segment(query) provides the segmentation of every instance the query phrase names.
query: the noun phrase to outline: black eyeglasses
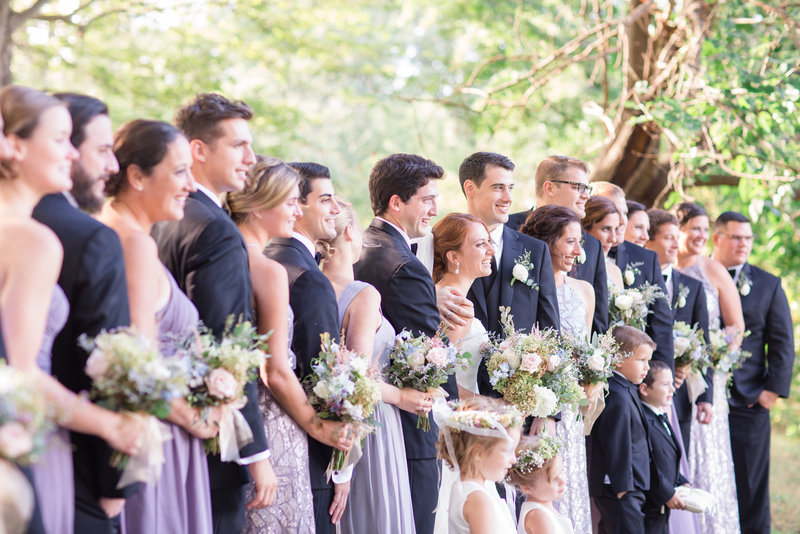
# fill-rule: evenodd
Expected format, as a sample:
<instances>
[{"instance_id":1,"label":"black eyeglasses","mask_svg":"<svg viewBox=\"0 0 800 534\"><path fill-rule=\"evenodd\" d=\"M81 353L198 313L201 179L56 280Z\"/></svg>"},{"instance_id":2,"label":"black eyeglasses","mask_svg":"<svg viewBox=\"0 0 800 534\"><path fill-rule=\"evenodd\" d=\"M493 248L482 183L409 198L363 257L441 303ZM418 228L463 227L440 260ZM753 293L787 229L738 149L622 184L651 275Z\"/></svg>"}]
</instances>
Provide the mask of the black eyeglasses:
<instances>
[{"instance_id":1,"label":"black eyeglasses","mask_svg":"<svg viewBox=\"0 0 800 534\"><path fill-rule=\"evenodd\" d=\"M592 186L587 184L576 182L561 180L549 180L550 182L570 185L572 188L580 193L586 192L591 194L592 190Z\"/></svg>"}]
</instances>

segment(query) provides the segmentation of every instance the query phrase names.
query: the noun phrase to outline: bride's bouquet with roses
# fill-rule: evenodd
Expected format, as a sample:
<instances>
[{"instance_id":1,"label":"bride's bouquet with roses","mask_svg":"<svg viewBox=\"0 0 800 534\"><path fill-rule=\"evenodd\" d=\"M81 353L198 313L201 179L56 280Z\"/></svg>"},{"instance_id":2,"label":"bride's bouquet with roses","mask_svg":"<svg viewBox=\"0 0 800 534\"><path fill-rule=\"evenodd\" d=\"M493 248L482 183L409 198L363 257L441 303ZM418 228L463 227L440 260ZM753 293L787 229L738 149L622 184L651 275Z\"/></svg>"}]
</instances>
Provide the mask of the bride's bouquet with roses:
<instances>
[{"instance_id":1,"label":"bride's bouquet with roses","mask_svg":"<svg viewBox=\"0 0 800 534\"><path fill-rule=\"evenodd\" d=\"M252 431L239 410L247 404L247 398L244 390L247 383L257 378L260 366L268 356L266 342L269 334L259 335L255 326L248 321L240 321L234 327L232 314L226 322L222 337L218 339L206 329L195 339L190 339L187 346L189 373L189 393L186 398L190 407L206 410L211 407L221 407L218 436L205 440L206 452L219 453L222 461L234 461L239 459L239 449L253 441Z\"/></svg>"},{"instance_id":2,"label":"bride's bouquet with roses","mask_svg":"<svg viewBox=\"0 0 800 534\"><path fill-rule=\"evenodd\" d=\"M609 285L609 320L611 328L618 325L627 325L641 330L645 329L650 306L659 298L667 298L659 287L645 282L643 285L635 288L623 288L613 285Z\"/></svg>"},{"instance_id":3,"label":"bride's bouquet with roses","mask_svg":"<svg viewBox=\"0 0 800 534\"><path fill-rule=\"evenodd\" d=\"M47 436L53 427L49 420L44 396L36 389L35 379L32 375L9 366L0 359L0 458L26 465L35 461L45 451Z\"/></svg>"},{"instance_id":4,"label":"bride's bouquet with roses","mask_svg":"<svg viewBox=\"0 0 800 534\"><path fill-rule=\"evenodd\" d=\"M333 471L338 471L357 462L361 455L360 441L374 430L373 412L382 397L376 369L370 365L370 361L366 356L347 349L342 345L332 342L328 333L323 333L321 337L321 350L318 357L311 363L312 373L304 380L310 405L315 409L319 418L349 423L354 433L356 445L346 453L336 448L326 472L329 480Z\"/></svg>"},{"instance_id":5,"label":"bride's bouquet with roses","mask_svg":"<svg viewBox=\"0 0 800 534\"><path fill-rule=\"evenodd\" d=\"M610 333L600 334L594 333L591 340L565 335L565 340L570 348L572 360L575 366L579 383L583 387L586 400L581 403L580 412L584 419L584 435L589 435L594 423L602 412L605 406L603 391L607 389L607 380L611 375L617 363L621 360L623 355L618 343Z\"/></svg>"},{"instance_id":6,"label":"bride's bouquet with roses","mask_svg":"<svg viewBox=\"0 0 800 534\"><path fill-rule=\"evenodd\" d=\"M483 347L482 353L487 359L487 367L491 383L494 389L502 394L504 399L525 414L537 417L548 417L558 412L562 407L579 404L585 396L579 384L577 372L572 362L570 351L560 340L556 331L552 329L541 330L534 328L529 335L515 330L509 308L501 307L501 321L505 335L504 340L494 339Z\"/></svg>"},{"instance_id":7,"label":"bride's bouquet with roses","mask_svg":"<svg viewBox=\"0 0 800 534\"><path fill-rule=\"evenodd\" d=\"M164 458L163 443L171 438L169 429L159 420L167 417L170 413L172 400L185 397L188 392L186 366L179 358L164 358L149 339L123 328L111 331L103 331L92 339L83 334L79 339L79 344L90 353L85 366L85 372L93 381L90 396L96 403L112 411L137 413L146 415L146 429L141 450L133 457L116 451L112 456L111 464L124 471L117 487L123 487L133 482L153 482L159 478Z\"/></svg>"},{"instance_id":8,"label":"bride's bouquet with roses","mask_svg":"<svg viewBox=\"0 0 800 534\"><path fill-rule=\"evenodd\" d=\"M406 330L402 330L395 338L394 345L389 356L390 363L386 370L385 377L386 382L394 385L399 388L409 388L428 393L435 397L443 397L447 394L439 387L447 382L449 375L453 374L462 357L455 346L445 340L441 331L432 337L421 334L416 337ZM425 431L430 431L430 423L428 414L418 413L417 428L421 428Z\"/></svg>"},{"instance_id":9,"label":"bride's bouquet with roses","mask_svg":"<svg viewBox=\"0 0 800 534\"><path fill-rule=\"evenodd\" d=\"M711 363L706 347L702 329L696 324L692 326L682 321L676 321L673 328L674 362L676 368L684 368L687 375L686 381L690 402L694 403L697 398L708 387L703 375Z\"/></svg>"}]
</instances>

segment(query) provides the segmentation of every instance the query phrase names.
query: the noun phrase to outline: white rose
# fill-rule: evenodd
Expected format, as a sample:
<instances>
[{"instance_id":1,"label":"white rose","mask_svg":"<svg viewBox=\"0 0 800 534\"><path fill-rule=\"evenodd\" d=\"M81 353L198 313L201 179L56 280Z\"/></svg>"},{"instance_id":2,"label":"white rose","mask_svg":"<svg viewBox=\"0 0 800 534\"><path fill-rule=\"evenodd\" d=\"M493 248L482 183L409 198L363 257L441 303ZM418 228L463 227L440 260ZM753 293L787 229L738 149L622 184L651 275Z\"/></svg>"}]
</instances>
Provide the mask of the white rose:
<instances>
[{"instance_id":1,"label":"white rose","mask_svg":"<svg viewBox=\"0 0 800 534\"><path fill-rule=\"evenodd\" d=\"M587 359L587 365L590 369L598 372L603 370L605 366L605 359L602 354L596 351Z\"/></svg>"},{"instance_id":2,"label":"white rose","mask_svg":"<svg viewBox=\"0 0 800 534\"><path fill-rule=\"evenodd\" d=\"M628 295L621 294L616 296L614 300L616 306L621 310L627 310L631 308L633 304L633 299Z\"/></svg>"},{"instance_id":3,"label":"white rose","mask_svg":"<svg viewBox=\"0 0 800 534\"><path fill-rule=\"evenodd\" d=\"M528 270L523 265L519 264L515 264L512 270L512 276L517 280L523 283L527 281L528 277Z\"/></svg>"},{"instance_id":4,"label":"white rose","mask_svg":"<svg viewBox=\"0 0 800 534\"><path fill-rule=\"evenodd\" d=\"M520 365L520 356L513 350L510 348L503 351L502 356L504 361L508 362L509 366L513 369L517 369Z\"/></svg>"},{"instance_id":5,"label":"white rose","mask_svg":"<svg viewBox=\"0 0 800 534\"><path fill-rule=\"evenodd\" d=\"M439 347L435 347L430 349L426 355L426 360L433 364L438 368L445 366L447 362L447 351L444 349Z\"/></svg>"},{"instance_id":6,"label":"white rose","mask_svg":"<svg viewBox=\"0 0 800 534\"><path fill-rule=\"evenodd\" d=\"M420 350L416 350L411 356L410 361L410 365L413 369L417 369L425 363L425 357L424 353Z\"/></svg>"},{"instance_id":7,"label":"white rose","mask_svg":"<svg viewBox=\"0 0 800 534\"><path fill-rule=\"evenodd\" d=\"M85 366L85 371L88 376L94 380L97 380L106 374L109 367L109 362L105 353L102 350L94 349L88 359Z\"/></svg>"},{"instance_id":8,"label":"white rose","mask_svg":"<svg viewBox=\"0 0 800 534\"><path fill-rule=\"evenodd\" d=\"M746 296L750 294L751 288L749 283L745 282L741 287L740 289L740 293L742 296Z\"/></svg>"},{"instance_id":9,"label":"white rose","mask_svg":"<svg viewBox=\"0 0 800 534\"><path fill-rule=\"evenodd\" d=\"M690 345L689 339L684 337L676 337L674 340L674 351L676 356L683 355Z\"/></svg>"},{"instance_id":10,"label":"white rose","mask_svg":"<svg viewBox=\"0 0 800 534\"><path fill-rule=\"evenodd\" d=\"M686 306L686 298L682 296L678 299L677 307L680 308Z\"/></svg>"},{"instance_id":11,"label":"white rose","mask_svg":"<svg viewBox=\"0 0 800 534\"><path fill-rule=\"evenodd\" d=\"M521 371L532 373L537 371L542 362L542 358L538 354L534 353L527 353L522 356L520 365L519 367Z\"/></svg>"},{"instance_id":12,"label":"white rose","mask_svg":"<svg viewBox=\"0 0 800 534\"><path fill-rule=\"evenodd\" d=\"M357 373L363 375L367 373L368 369L368 363L365 358L357 356L353 356L350 360L350 364L353 370Z\"/></svg>"},{"instance_id":13,"label":"white rose","mask_svg":"<svg viewBox=\"0 0 800 534\"><path fill-rule=\"evenodd\" d=\"M0 427L0 456L12 459L18 458L30 452L33 448L33 438L30 432L21 424L15 421L11 421Z\"/></svg>"},{"instance_id":14,"label":"white rose","mask_svg":"<svg viewBox=\"0 0 800 534\"><path fill-rule=\"evenodd\" d=\"M634 273L630 270L626 270L624 274L624 280L626 285L632 285L634 281L635 277Z\"/></svg>"},{"instance_id":15,"label":"white rose","mask_svg":"<svg viewBox=\"0 0 800 534\"><path fill-rule=\"evenodd\" d=\"M562 362L562 358L560 356L556 355L552 355L549 360L548 363L548 371L552 372L553 371L560 366Z\"/></svg>"},{"instance_id":16,"label":"white rose","mask_svg":"<svg viewBox=\"0 0 800 534\"><path fill-rule=\"evenodd\" d=\"M549 389L545 387L536 385L533 389L533 393L536 407L531 414L533 417L546 417L552 415L556 409L558 400L556 395Z\"/></svg>"},{"instance_id":17,"label":"white rose","mask_svg":"<svg viewBox=\"0 0 800 534\"><path fill-rule=\"evenodd\" d=\"M329 400L330 396L330 389L326 380L321 380L314 386L313 391L316 395L324 400Z\"/></svg>"},{"instance_id":18,"label":"white rose","mask_svg":"<svg viewBox=\"0 0 800 534\"><path fill-rule=\"evenodd\" d=\"M205 381L207 387L210 395L220 400L231 399L237 394L238 384L233 375L226 370L221 368L217 368L210 372Z\"/></svg>"},{"instance_id":19,"label":"white rose","mask_svg":"<svg viewBox=\"0 0 800 534\"><path fill-rule=\"evenodd\" d=\"M578 255L577 260L576 260L578 264L581 264L585 263L586 259L586 254L585 249L581 246L581 251L579 257Z\"/></svg>"}]
</instances>

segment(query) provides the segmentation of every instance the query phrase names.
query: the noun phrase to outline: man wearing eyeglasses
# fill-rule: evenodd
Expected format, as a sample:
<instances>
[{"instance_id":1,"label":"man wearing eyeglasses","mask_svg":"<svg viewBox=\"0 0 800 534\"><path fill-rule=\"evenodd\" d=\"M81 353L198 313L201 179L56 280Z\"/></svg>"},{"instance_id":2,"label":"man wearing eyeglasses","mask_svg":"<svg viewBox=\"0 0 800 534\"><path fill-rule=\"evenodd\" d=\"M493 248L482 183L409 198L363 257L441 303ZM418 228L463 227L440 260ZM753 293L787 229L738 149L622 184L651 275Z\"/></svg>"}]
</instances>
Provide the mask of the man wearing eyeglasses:
<instances>
[{"instance_id":1,"label":"man wearing eyeglasses","mask_svg":"<svg viewBox=\"0 0 800 534\"><path fill-rule=\"evenodd\" d=\"M582 160L566 156L549 156L539 164L536 171L535 182L536 208L553 205L569 208L581 219L585 216L585 205L592 191L592 186L588 184L588 165ZM593 285L596 295L592 331L601 334L608 330L608 299L605 264L600 242L582 229L582 246L584 257L582 262L578 261L569 276L586 281ZM532 209L510 215L506 224L516 231L522 226L532 211Z\"/></svg>"},{"instance_id":2,"label":"man wearing eyeglasses","mask_svg":"<svg viewBox=\"0 0 800 534\"><path fill-rule=\"evenodd\" d=\"M741 528L743 534L770 532L769 470L770 438L770 410L778 397L788 397L794 360L793 327L789 307L780 279L748 263L754 239L749 219L740 213L728 211L721 214L715 222L713 236L714 250L713 257L725 266L733 278L740 296L746 328L751 334L742 341L742 349L750 351L752 356L744 361L743 366L734 372L729 401L729 422Z\"/></svg>"}]
</instances>

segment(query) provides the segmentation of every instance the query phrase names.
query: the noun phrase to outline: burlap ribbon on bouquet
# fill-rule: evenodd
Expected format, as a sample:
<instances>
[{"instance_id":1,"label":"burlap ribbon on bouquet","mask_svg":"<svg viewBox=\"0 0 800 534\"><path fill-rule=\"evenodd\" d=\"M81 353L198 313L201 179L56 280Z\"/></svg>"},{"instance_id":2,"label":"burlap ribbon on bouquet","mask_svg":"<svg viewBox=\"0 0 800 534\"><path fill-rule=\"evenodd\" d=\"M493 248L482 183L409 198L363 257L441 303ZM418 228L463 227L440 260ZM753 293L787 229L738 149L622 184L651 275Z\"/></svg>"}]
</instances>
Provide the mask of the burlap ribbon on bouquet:
<instances>
[{"instance_id":1,"label":"burlap ribbon on bouquet","mask_svg":"<svg viewBox=\"0 0 800 534\"><path fill-rule=\"evenodd\" d=\"M145 415L144 420L144 432L142 438L142 446L137 454L127 457L121 477L116 487L120 489L135 482L154 483L159 479L165 459L164 448L164 443L172 439L171 431L168 426L152 415Z\"/></svg>"},{"instance_id":2,"label":"burlap ribbon on bouquet","mask_svg":"<svg viewBox=\"0 0 800 534\"><path fill-rule=\"evenodd\" d=\"M247 397L242 397L241 399L221 406L221 412L219 422L219 431L220 457L223 462L232 462L240 459L239 450L245 446L253 442L254 438L250 427L243 415L239 410L245 406L247 402Z\"/></svg>"},{"instance_id":3,"label":"burlap ribbon on bouquet","mask_svg":"<svg viewBox=\"0 0 800 534\"><path fill-rule=\"evenodd\" d=\"M587 436L590 434L594 424L599 416L603 411L605 407L605 392L608 388L608 384L604 382L602 383L592 384L583 386L588 402L588 404L580 407L579 411L583 418L584 428L584 435Z\"/></svg>"}]
</instances>

